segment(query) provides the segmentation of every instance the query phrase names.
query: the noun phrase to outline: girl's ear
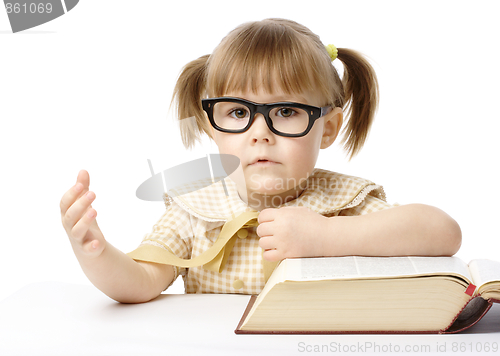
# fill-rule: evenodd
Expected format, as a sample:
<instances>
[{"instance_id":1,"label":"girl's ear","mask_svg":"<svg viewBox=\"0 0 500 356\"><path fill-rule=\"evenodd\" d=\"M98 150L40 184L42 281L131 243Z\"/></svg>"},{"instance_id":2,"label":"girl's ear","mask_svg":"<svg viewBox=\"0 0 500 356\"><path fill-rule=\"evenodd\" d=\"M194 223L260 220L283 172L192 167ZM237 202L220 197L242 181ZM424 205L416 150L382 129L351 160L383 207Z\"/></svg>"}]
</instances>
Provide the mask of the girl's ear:
<instances>
[{"instance_id":1,"label":"girl's ear","mask_svg":"<svg viewBox=\"0 0 500 356\"><path fill-rule=\"evenodd\" d=\"M343 122L343 110L339 107L335 107L330 113L324 116L324 130L323 134L320 148L323 149L327 148L334 142L338 135L342 126Z\"/></svg>"}]
</instances>

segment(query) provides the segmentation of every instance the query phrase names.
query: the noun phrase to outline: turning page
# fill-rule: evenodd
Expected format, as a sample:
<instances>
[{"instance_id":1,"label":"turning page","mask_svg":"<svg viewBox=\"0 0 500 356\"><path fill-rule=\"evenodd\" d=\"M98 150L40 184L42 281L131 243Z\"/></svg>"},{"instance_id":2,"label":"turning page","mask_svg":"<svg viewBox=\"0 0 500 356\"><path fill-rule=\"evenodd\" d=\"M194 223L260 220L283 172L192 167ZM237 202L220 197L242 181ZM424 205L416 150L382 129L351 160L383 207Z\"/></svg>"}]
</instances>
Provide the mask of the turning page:
<instances>
[{"instance_id":1,"label":"turning page","mask_svg":"<svg viewBox=\"0 0 500 356\"><path fill-rule=\"evenodd\" d=\"M487 259L476 259L469 262L469 267L474 283L479 287L487 283L492 282L500 282L500 262Z\"/></svg>"}]
</instances>

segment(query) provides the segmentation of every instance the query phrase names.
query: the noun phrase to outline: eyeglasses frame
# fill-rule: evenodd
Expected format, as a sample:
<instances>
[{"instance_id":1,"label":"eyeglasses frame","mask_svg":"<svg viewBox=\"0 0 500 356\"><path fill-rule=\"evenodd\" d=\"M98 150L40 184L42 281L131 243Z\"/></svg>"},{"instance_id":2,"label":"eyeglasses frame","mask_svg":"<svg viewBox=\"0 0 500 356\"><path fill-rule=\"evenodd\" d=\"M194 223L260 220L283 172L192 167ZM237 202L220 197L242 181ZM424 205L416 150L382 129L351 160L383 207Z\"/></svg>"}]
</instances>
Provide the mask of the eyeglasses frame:
<instances>
[{"instance_id":1,"label":"eyeglasses frame","mask_svg":"<svg viewBox=\"0 0 500 356\"><path fill-rule=\"evenodd\" d=\"M220 97L216 98L212 98L202 99L202 108L207 114L210 122L213 127L219 131L227 133L242 133L248 130L254 122L255 114L259 113L263 115L270 131L277 135L285 137L303 137L311 130L316 120L328 114L333 108L332 106L318 107L300 103L288 102L282 102L263 104L255 103L244 99L233 97ZM304 109L309 115L309 122L307 128L301 133L296 134L284 133L278 131L273 127L271 118L269 116L269 112L276 107L294 107ZM250 109L250 116L248 124L243 129L234 130L224 129L216 124L213 115L213 108L215 104L222 101L239 103L244 105Z\"/></svg>"}]
</instances>

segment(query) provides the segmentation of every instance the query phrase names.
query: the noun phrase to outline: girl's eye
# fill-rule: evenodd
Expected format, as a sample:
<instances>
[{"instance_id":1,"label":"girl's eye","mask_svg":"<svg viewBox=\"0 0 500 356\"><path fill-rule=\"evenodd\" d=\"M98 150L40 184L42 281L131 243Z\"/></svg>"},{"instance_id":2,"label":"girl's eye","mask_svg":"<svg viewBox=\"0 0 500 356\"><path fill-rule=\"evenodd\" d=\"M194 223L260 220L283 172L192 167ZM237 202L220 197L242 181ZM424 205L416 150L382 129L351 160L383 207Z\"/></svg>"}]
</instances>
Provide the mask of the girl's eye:
<instances>
[{"instance_id":1,"label":"girl's eye","mask_svg":"<svg viewBox=\"0 0 500 356\"><path fill-rule=\"evenodd\" d=\"M241 108L239 108L232 110L229 114L229 115L234 117L238 119L242 119L246 117L248 113L249 112L245 109Z\"/></svg>"},{"instance_id":2,"label":"girl's eye","mask_svg":"<svg viewBox=\"0 0 500 356\"><path fill-rule=\"evenodd\" d=\"M278 116L284 117L288 117L292 116L295 112L296 111L291 108L282 108L277 111Z\"/></svg>"}]
</instances>

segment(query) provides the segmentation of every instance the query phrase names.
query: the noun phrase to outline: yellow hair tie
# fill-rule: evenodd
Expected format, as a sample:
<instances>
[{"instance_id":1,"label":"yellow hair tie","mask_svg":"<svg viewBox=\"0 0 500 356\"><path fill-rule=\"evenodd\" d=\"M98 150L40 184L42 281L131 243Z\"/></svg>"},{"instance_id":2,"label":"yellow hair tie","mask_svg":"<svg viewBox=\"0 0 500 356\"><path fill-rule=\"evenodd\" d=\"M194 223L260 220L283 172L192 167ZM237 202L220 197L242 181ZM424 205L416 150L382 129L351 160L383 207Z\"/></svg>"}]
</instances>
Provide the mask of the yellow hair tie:
<instances>
[{"instance_id":1,"label":"yellow hair tie","mask_svg":"<svg viewBox=\"0 0 500 356\"><path fill-rule=\"evenodd\" d=\"M333 44L330 44L326 46L325 47L331 59L331 61L333 61L337 58L338 54L338 50L337 49Z\"/></svg>"}]
</instances>

